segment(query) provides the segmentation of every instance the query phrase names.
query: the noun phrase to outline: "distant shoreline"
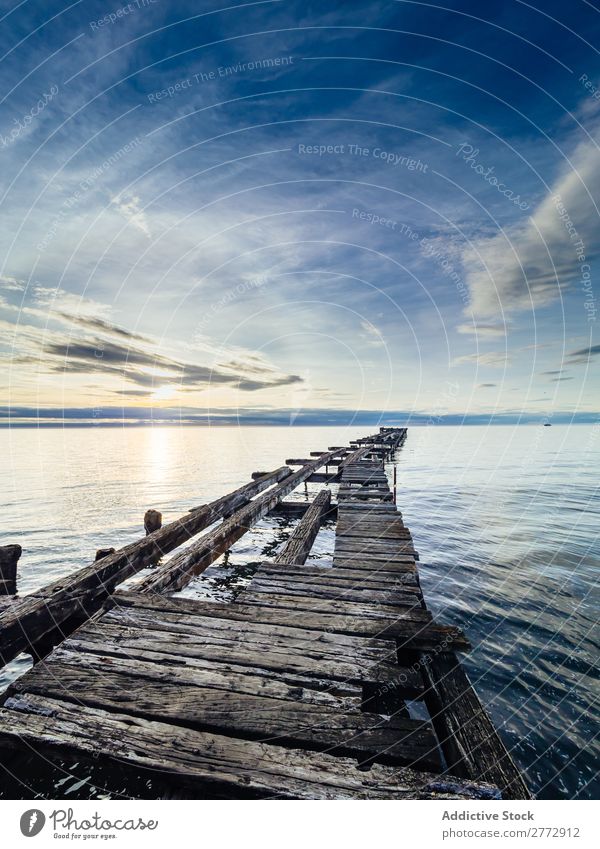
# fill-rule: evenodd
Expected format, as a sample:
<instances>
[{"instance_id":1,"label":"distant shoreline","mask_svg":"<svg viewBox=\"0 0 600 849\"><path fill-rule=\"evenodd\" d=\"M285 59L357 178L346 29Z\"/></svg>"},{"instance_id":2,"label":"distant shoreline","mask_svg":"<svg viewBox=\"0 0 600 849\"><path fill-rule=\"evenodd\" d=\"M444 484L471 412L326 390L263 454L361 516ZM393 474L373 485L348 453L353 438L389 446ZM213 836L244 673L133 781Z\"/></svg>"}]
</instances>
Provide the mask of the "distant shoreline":
<instances>
[{"instance_id":1,"label":"distant shoreline","mask_svg":"<svg viewBox=\"0 0 600 849\"><path fill-rule=\"evenodd\" d=\"M361 422L354 423L350 422L335 423L321 422L294 423L274 422L219 422L151 421L144 422L128 421L114 421L82 422L70 420L51 422L0 422L0 429L6 430L17 429L36 429L79 428L83 429L116 428L190 427L207 428L238 428L242 427L301 428L360 428L366 426ZM480 421L454 421L428 422L424 421L406 422L402 424L390 423L383 420L376 426L392 426L418 428L441 427L479 427L483 426L504 427L526 426L535 427L545 426L545 418L535 420L531 419L519 421L496 420ZM555 420L551 423L555 426L583 425L592 426L600 424L600 416L593 419L574 419Z\"/></svg>"}]
</instances>

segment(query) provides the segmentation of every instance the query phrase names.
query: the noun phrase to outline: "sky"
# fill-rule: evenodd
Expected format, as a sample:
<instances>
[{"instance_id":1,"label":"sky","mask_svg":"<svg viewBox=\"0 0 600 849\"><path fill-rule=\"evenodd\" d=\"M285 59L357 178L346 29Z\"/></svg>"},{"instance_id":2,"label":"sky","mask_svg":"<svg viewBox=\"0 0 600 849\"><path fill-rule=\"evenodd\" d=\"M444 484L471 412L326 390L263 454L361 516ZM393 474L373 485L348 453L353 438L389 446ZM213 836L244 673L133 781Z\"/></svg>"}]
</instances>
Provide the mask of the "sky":
<instances>
[{"instance_id":1,"label":"sky","mask_svg":"<svg viewBox=\"0 0 600 849\"><path fill-rule=\"evenodd\" d=\"M599 403L597 320L600 256L600 10L587 0L471 2L269 0L228 5L226 0L108 2L0 1L0 351L2 370L1 422L159 420L300 424L519 421L596 421Z\"/></svg>"}]
</instances>

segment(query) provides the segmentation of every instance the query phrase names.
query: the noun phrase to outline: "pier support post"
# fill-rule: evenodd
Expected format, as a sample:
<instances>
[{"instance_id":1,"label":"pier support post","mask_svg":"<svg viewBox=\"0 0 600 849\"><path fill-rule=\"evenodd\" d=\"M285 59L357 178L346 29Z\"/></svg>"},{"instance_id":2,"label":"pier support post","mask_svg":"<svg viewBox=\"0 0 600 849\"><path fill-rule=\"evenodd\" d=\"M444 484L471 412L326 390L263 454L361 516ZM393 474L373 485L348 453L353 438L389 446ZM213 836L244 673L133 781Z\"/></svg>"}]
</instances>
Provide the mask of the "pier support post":
<instances>
[{"instance_id":1,"label":"pier support post","mask_svg":"<svg viewBox=\"0 0 600 849\"><path fill-rule=\"evenodd\" d=\"M17 564L22 552L21 546L17 544L0 546L0 596L5 595L15 595L17 591Z\"/></svg>"},{"instance_id":2,"label":"pier support post","mask_svg":"<svg viewBox=\"0 0 600 849\"><path fill-rule=\"evenodd\" d=\"M144 526L147 536L162 527L162 514L158 511L154 509L148 509L144 516Z\"/></svg>"}]
</instances>

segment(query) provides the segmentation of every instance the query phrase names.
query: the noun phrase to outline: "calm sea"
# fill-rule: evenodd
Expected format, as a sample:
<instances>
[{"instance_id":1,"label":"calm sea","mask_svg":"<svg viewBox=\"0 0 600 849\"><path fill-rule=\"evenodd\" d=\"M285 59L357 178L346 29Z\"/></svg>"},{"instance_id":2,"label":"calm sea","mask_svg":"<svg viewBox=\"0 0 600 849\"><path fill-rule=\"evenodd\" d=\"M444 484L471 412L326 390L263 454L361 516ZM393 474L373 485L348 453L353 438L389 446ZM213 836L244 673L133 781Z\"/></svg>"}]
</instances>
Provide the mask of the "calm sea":
<instances>
[{"instance_id":1,"label":"calm sea","mask_svg":"<svg viewBox=\"0 0 600 849\"><path fill-rule=\"evenodd\" d=\"M600 427L576 426L415 427L397 456L398 504L421 552L420 572L428 604L439 620L463 627L475 647L464 659L474 684L535 792L542 798L598 798L598 670L597 666L598 566ZM98 547L118 547L141 536L143 514L149 506L162 510L165 522L246 482L253 471L274 469L290 456L300 457L370 432L369 428L211 428L191 427L115 428L21 429L0 431L4 448L1 475L3 544L19 542L23 548L19 579L20 592L27 593L90 562ZM185 590L186 596L229 600L245 585L259 561L273 556L290 533L289 522L273 519L263 521L223 559ZM325 528L318 538L311 559L327 563L333 548L333 528ZM0 687L27 667L26 661L18 661L0 675ZM309 485L309 498L318 486Z\"/></svg>"}]
</instances>

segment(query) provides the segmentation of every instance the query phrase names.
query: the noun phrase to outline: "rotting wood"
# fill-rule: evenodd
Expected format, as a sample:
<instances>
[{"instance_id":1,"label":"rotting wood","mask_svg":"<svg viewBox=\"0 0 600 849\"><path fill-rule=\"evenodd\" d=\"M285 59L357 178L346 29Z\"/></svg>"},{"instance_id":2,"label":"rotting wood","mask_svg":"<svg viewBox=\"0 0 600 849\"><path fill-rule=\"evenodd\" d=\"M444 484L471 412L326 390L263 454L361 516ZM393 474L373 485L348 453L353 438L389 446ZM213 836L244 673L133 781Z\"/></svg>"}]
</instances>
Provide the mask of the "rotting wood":
<instances>
[{"instance_id":1,"label":"rotting wood","mask_svg":"<svg viewBox=\"0 0 600 849\"><path fill-rule=\"evenodd\" d=\"M440 766L435 739L428 723L401 717L385 720L378 716L361 711L358 704L353 712L343 712L334 707L288 699L269 698L264 695L254 695L197 684L184 686L173 680L168 681L145 678L143 686L131 687L129 675L111 669L108 676L82 665L57 664L50 669L38 669L35 676L24 676L23 693L59 698L85 706L119 711L148 720L172 722L177 725L218 733L234 734L239 738L255 739L289 747L322 750L355 757L360 761L370 760L436 769Z\"/></svg>"},{"instance_id":2,"label":"rotting wood","mask_svg":"<svg viewBox=\"0 0 600 849\"><path fill-rule=\"evenodd\" d=\"M530 799L531 795L509 752L504 745L471 684L458 658L453 653L440 653L424 668L428 684L426 698L446 760L452 772L458 776L491 782L501 790L503 799Z\"/></svg>"},{"instance_id":3,"label":"rotting wood","mask_svg":"<svg viewBox=\"0 0 600 849\"><path fill-rule=\"evenodd\" d=\"M148 509L144 516L144 528L147 535L148 535L160 529L162 525L162 514L160 511L153 509Z\"/></svg>"},{"instance_id":4,"label":"rotting wood","mask_svg":"<svg viewBox=\"0 0 600 849\"><path fill-rule=\"evenodd\" d=\"M322 490L315 498L288 540L282 551L277 556L275 562L281 565L301 565L305 562L317 535L324 517L329 510L331 499L331 490Z\"/></svg>"},{"instance_id":5,"label":"rotting wood","mask_svg":"<svg viewBox=\"0 0 600 849\"><path fill-rule=\"evenodd\" d=\"M393 768L375 764L367 771L357 770L356 761L326 754L286 749L278 746L227 737L71 704L55 699L25 696L11 705L11 710L0 709L0 740L10 746L25 745L36 751L40 750L52 757L83 754L99 763L118 764L124 761L191 787L201 796L203 787L213 787L224 796L294 799L413 798L468 799L473 798L493 799L499 796L495 788L473 782L447 779L438 775L406 768Z\"/></svg>"},{"instance_id":6,"label":"rotting wood","mask_svg":"<svg viewBox=\"0 0 600 849\"><path fill-rule=\"evenodd\" d=\"M21 545L15 544L0 546L0 596L15 595L17 591L17 565L22 553Z\"/></svg>"},{"instance_id":7,"label":"rotting wood","mask_svg":"<svg viewBox=\"0 0 600 849\"><path fill-rule=\"evenodd\" d=\"M246 506L235 512L217 528L207 534L180 554L175 556L141 583L139 588L139 592L158 592L175 591L183 588L194 577L203 571L262 518L268 514L278 502L309 477L311 473L328 461L335 452L331 452L322 455L304 466L264 495L257 498Z\"/></svg>"},{"instance_id":8,"label":"rotting wood","mask_svg":"<svg viewBox=\"0 0 600 849\"><path fill-rule=\"evenodd\" d=\"M156 558L173 550L235 508L247 503L252 496L291 476L290 470L284 466L269 475L245 485L223 497L194 510L138 541L128 545L94 563L27 596L0 611L0 667L22 652L27 652L48 634L63 626L68 634L67 623L73 616L85 618L97 610L118 584L145 567L152 564Z\"/></svg>"},{"instance_id":9,"label":"rotting wood","mask_svg":"<svg viewBox=\"0 0 600 849\"><path fill-rule=\"evenodd\" d=\"M441 643L450 647L469 648L468 642L460 630L452 626L444 626L433 622L430 612L421 610L400 610L398 616L371 618L293 609L257 607L240 603L224 605L219 603L161 596L145 596L135 593L118 592L110 598L110 606L126 607L143 607L154 612L156 620L165 611L200 613L204 616L231 619L242 623L259 621L263 623L303 629L307 631L325 631L331 634L337 634L398 640L401 645L427 649L435 648Z\"/></svg>"}]
</instances>

